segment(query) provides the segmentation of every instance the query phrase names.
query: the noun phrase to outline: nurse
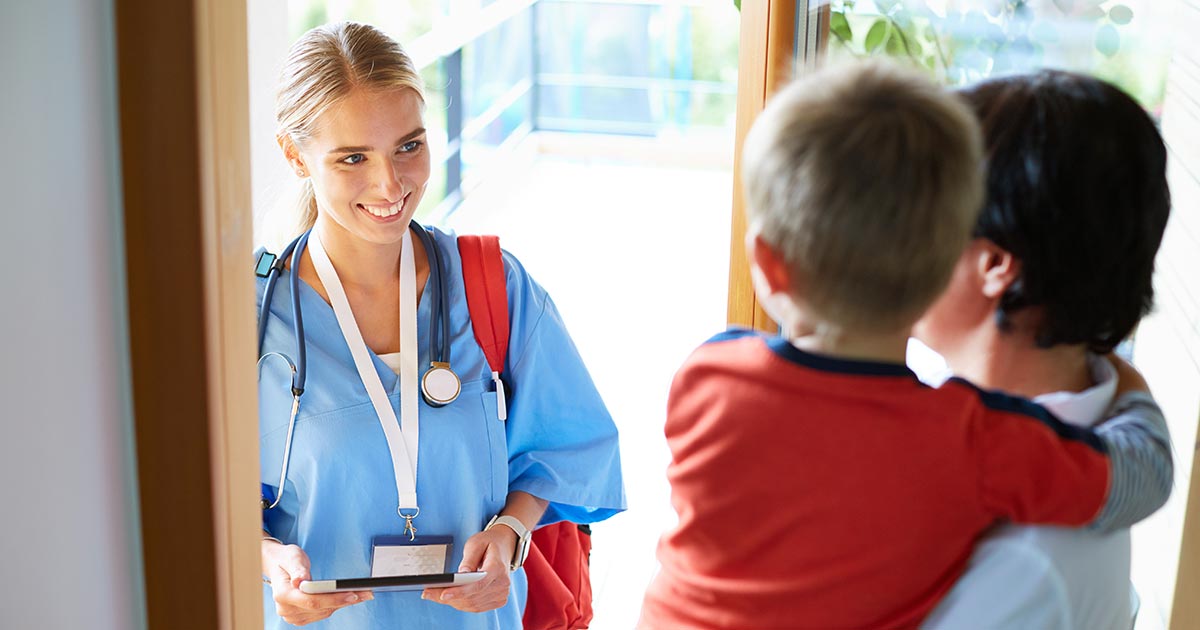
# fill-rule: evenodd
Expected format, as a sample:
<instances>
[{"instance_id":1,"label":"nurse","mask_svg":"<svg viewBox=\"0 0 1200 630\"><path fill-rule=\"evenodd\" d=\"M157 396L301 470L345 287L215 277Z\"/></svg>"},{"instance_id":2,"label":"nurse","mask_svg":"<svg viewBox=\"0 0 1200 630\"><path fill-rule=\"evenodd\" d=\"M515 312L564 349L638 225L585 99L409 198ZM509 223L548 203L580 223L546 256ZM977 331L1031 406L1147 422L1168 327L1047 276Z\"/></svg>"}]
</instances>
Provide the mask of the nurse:
<instances>
[{"instance_id":1,"label":"nurse","mask_svg":"<svg viewBox=\"0 0 1200 630\"><path fill-rule=\"evenodd\" d=\"M425 245L410 222L428 183L431 168L425 128L423 85L410 59L396 42L367 24L344 23L313 28L294 45L284 67L276 105L279 145L304 188L298 233L312 229L297 267L284 269L269 308L263 352L296 355L288 274L296 274L307 352L307 384L296 421L286 482L279 488L279 468L288 435L292 375L283 361L263 361L260 379L260 440L264 497L278 505L264 512L262 554L266 626L359 629L386 627L519 629L526 596L526 577L519 567L519 531L563 520L589 524L625 509L615 427L551 299L510 254L504 254L511 333L504 374L508 401L500 402L484 355L473 335L455 235L432 229L447 298L450 351L462 389L450 405L431 407L403 375L415 352L417 366L430 366L430 266ZM368 576L385 560L433 564L449 571L485 571L487 576L474 584L424 592L305 594L297 588L302 580ZM405 304L415 311L415 339L404 333ZM362 346L358 368L351 348ZM258 284L260 307L265 282Z\"/></svg>"}]
</instances>

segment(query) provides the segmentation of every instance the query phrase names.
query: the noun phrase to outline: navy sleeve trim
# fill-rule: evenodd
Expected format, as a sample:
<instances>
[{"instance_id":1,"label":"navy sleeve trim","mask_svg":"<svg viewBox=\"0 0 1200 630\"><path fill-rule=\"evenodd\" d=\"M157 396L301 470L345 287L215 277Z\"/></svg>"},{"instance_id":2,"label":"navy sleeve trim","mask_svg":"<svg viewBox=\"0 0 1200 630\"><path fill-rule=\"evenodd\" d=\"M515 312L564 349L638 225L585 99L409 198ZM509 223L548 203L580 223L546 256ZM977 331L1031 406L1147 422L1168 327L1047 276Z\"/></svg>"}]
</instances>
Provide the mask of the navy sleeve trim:
<instances>
[{"instance_id":1,"label":"navy sleeve trim","mask_svg":"<svg viewBox=\"0 0 1200 630\"><path fill-rule=\"evenodd\" d=\"M905 364L876 361L855 360L816 354L801 350L782 337L773 337L766 340L769 347L775 354L788 361L810 369L849 375L864 376L907 377L917 381L916 375Z\"/></svg>"},{"instance_id":2,"label":"navy sleeve trim","mask_svg":"<svg viewBox=\"0 0 1200 630\"><path fill-rule=\"evenodd\" d=\"M717 334L705 341L703 345L728 341L751 337L767 337L764 333L752 329L739 327L732 327L727 330Z\"/></svg>"},{"instance_id":3,"label":"navy sleeve trim","mask_svg":"<svg viewBox=\"0 0 1200 630\"><path fill-rule=\"evenodd\" d=\"M1108 446L1093 430L1065 423L1060 420L1045 408L1027 399L992 391L985 390L966 380L959 377L953 377L947 381L963 385L975 392L984 406L993 410L1022 415L1041 422L1061 438L1081 442L1099 452L1108 454Z\"/></svg>"}]
</instances>

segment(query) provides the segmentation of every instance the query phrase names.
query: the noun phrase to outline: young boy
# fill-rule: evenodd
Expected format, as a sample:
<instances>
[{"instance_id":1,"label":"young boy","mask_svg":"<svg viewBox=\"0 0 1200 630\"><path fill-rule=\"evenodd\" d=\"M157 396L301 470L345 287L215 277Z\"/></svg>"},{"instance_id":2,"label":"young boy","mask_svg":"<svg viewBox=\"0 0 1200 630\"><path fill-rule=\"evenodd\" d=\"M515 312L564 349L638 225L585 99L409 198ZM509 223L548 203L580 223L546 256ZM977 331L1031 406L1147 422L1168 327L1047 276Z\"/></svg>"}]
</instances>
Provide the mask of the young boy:
<instances>
[{"instance_id":1,"label":"young boy","mask_svg":"<svg viewBox=\"0 0 1200 630\"><path fill-rule=\"evenodd\" d=\"M1126 394L1114 409L1123 419L1091 430L1065 425L1031 402L978 390L960 379L935 389L922 385L903 363L910 328L945 286L968 239L982 200L981 139L971 112L953 96L918 76L883 64L826 69L783 90L763 112L746 141L743 163L749 222L747 241L758 298L783 332L774 338L747 331L720 334L694 352L677 374L671 392L665 433L674 457L668 471L680 524L660 542L661 571L647 593L640 624L643 629L712 628L906 628L918 625L962 572L977 537L999 520L1113 528L1130 524L1162 506L1171 484L1144 485L1170 464L1170 454L1157 439L1166 424L1146 393Z\"/></svg>"}]
</instances>

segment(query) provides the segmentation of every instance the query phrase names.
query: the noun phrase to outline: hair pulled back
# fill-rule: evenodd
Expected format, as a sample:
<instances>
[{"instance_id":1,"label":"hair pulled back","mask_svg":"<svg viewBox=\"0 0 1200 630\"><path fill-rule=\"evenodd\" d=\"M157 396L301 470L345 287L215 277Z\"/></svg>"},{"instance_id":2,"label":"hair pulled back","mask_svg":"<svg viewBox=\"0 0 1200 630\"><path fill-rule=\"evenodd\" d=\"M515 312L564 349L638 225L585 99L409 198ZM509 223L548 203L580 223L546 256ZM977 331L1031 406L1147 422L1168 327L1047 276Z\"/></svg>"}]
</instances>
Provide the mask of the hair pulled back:
<instances>
[{"instance_id":1,"label":"hair pulled back","mask_svg":"<svg viewBox=\"0 0 1200 630\"><path fill-rule=\"evenodd\" d=\"M293 44L282 69L276 100L277 137L289 139L299 147L316 134L320 116L357 89L380 90L413 89L424 102L423 83L411 59L399 43L374 26L353 22L342 22L314 27ZM298 203L297 234L313 227L318 212L311 180L305 179Z\"/></svg>"}]
</instances>

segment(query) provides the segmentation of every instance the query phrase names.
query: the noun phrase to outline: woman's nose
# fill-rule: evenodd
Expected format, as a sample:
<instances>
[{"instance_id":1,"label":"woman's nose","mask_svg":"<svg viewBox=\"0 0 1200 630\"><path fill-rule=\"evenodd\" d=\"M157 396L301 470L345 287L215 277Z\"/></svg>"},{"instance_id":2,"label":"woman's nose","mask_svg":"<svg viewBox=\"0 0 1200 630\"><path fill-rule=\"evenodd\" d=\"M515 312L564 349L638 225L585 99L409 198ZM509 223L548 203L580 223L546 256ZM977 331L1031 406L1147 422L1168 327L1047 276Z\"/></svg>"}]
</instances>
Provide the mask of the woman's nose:
<instances>
[{"instance_id":1,"label":"woman's nose","mask_svg":"<svg viewBox=\"0 0 1200 630\"><path fill-rule=\"evenodd\" d=\"M393 202L397 201L404 195L404 188L401 181L401 174L394 164L390 163L384 163L377 173L377 185L381 194L385 196L388 201Z\"/></svg>"}]
</instances>

